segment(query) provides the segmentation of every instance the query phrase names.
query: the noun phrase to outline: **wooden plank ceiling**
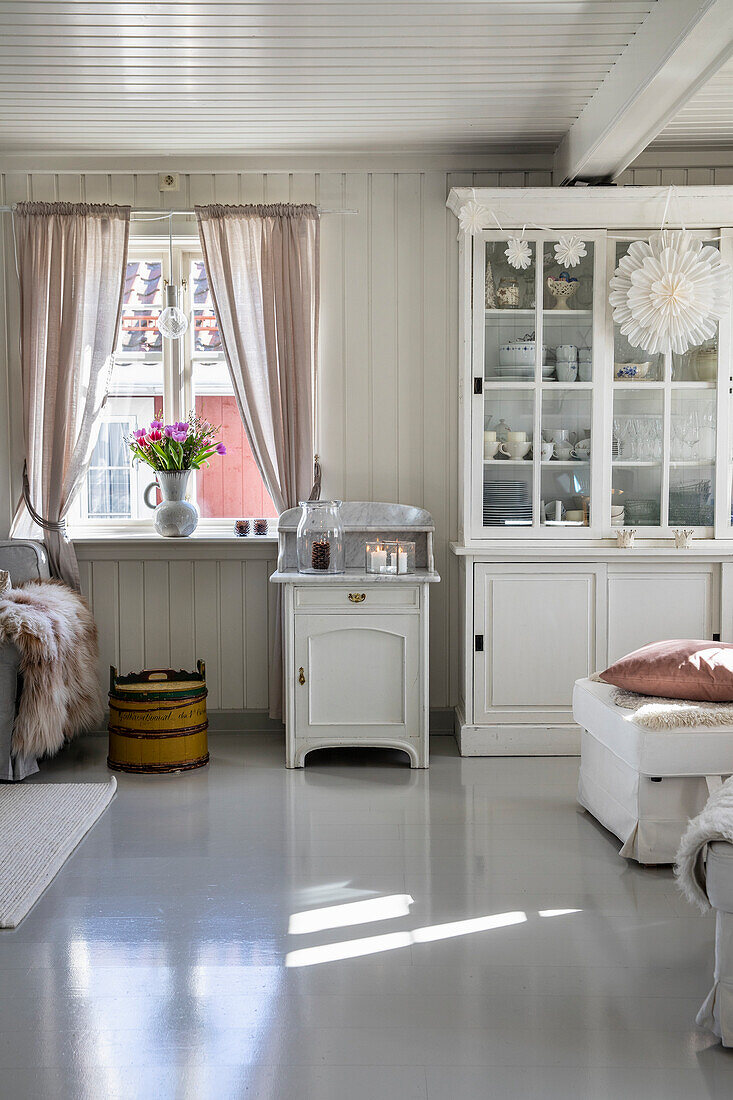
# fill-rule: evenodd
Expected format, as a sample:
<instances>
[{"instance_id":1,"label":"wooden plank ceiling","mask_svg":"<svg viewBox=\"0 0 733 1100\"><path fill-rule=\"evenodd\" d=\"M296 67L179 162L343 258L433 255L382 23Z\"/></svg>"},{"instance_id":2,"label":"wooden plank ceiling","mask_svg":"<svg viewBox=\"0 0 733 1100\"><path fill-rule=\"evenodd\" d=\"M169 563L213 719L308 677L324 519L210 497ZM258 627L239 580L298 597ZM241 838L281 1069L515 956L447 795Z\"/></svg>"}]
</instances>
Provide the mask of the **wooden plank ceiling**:
<instances>
[{"instance_id":1,"label":"wooden plank ceiling","mask_svg":"<svg viewBox=\"0 0 733 1100\"><path fill-rule=\"evenodd\" d=\"M490 0L486 2L396 0L227 2L59 2L55 0L5 0L0 6L0 151L154 153L212 153L425 150L453 152L502 147L553 149L590 99L659 0Z\"/></svg>"},{"instance_id":2,"label":"wooden plank ceiling","mask_svg":"<svg viewBox=\"0 0 733 1100\"><path fill-rule=\"evenodd\" d=\"M652 143L652 148L701 148L712 147L721 148L733 146L733 58L719 69L717 73L693 95Z\"/></svg>"}]
</instances>

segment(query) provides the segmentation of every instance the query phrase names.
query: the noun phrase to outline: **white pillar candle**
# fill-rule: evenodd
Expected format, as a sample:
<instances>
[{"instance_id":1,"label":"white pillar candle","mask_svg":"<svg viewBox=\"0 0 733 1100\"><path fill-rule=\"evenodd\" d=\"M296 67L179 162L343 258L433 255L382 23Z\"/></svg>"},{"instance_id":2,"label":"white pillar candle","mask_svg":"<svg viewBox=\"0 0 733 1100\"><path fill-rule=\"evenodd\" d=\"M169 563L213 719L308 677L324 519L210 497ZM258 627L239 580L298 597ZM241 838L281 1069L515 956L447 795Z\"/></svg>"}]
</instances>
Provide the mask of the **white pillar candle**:
<instances>
[{"instance_id":1,"label":"white pillar candle","mask_svg":"<svg viewBox=\"0 0 733 1100\"><path fill-rule=\"evenodd\" d=\"M384 572L386 569L387 555L385 550L379 550L372 551L371 560L371 571L374 573Z\"/></svg>"},{"instance_id":2,"label":"white pillar candle","mask_svg":"<svg viewBox=\"0 0 733 1100\"><path fill-rule=\"evenodd\" d=\"M398 555L398 574L406 574L408 565L408 556L405 551L399 550Z\"/></svg>"}]
</instances>

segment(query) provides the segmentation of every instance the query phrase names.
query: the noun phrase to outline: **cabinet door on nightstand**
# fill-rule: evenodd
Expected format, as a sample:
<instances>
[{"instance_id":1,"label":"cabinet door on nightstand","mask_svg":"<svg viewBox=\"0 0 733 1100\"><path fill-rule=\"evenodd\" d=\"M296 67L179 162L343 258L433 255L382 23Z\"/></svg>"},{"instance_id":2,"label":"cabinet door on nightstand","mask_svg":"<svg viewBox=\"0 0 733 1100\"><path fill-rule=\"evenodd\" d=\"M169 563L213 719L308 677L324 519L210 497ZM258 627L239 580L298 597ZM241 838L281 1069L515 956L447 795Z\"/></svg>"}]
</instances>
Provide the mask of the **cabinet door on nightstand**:
<instances>
[{"instance_id":1,"label":"cabinet door on nightstand","mask_svg":"<svg viewBox=\"0 0 733 1100\"><path fill-rule=\"evenodd\" d=\"M476 564L475 569L474 628L484 645L474 653L474 722L479 725L501 722L556 721L568 718L574 681L593 672L597 666L599 643L597 618L598 576L597 568L573 565L553 566L532 563L524 567Z\"/></svg>"},{"instance_id":2,"label":"cabinet door on nightstand","mask_svg":"<svg viewBox=\"0 0 733 1100\"><path fill-rule=\"evenodd\" d=\"M294 660L296 737L357 739L361 736L414 737L419 733L420 674L419 649L419 616L415 614L352 614L296 614ZM299 682L302 667L304 683Z\"/></svg>"}]
</instances>

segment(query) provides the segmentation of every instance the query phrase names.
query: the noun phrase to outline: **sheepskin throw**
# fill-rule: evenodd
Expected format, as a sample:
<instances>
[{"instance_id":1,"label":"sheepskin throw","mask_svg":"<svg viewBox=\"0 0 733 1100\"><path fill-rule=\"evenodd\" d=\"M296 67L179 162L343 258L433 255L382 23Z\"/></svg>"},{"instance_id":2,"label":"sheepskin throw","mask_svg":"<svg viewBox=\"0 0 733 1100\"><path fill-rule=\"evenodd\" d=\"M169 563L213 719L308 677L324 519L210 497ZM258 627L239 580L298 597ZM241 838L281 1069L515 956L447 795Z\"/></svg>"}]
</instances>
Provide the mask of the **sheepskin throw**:
<instances>
[{"instance_id":1,"label":"sheepskin throw","mask_svg":"<svg viewBox=\"0 0 733 1100\"><path fill-rule=\"evenodd\" d=\"M675 861L675 873L680 887L688 900L703 910L710 909L706 891L705 855L707 845L716 841L726 841L733 844L733 776L711 794L706 805L699 815L691 820L681 841Z\"/></svg>"},{"instance_id":2,"label":"sheepskin throw","mask_svg":"<svg viewBox=\"0 0 733 1100\"><path fill-rule=\"evenodd\" d=\"M640 695L620 689L615 689L613 700L616 706L633 711L632 720L642 727L653 730L699 727L711 728L733 726L733 703L725 702L701 702Z\"/></svg>"},{"instance_id":3,"label":"sheepskin throw","mask_svg":"<svg viewBox=\"0 0 733 1100\"><path fill-rule=\"evenodd\" d=\"M12 739L12 754L36 757L53 754L73 735L95 727L102 720L103 704L97 669L98 653L96 625L89 609L81 596L58 581L32 581L20 588L11 588L7 576L0 577L0 642L14 644L21 654L20 667L24 682Z\"/></svg>"},{"instance_id":4,"label":"sheepskin throw","mask_svg":"<svg viewBox=\"0 0 733 1100\"><path fill-rule=\"evenodd\" d=\"M711 728L733 726L733 702L701 702L638 694L619 688L614 688L610 698L616 706L634 712L629 718L636 724L646 729L655 730L702 727ZM604 683L600 673L594 673L590 678L593 682Z\"/></svg>"}]
</instances>

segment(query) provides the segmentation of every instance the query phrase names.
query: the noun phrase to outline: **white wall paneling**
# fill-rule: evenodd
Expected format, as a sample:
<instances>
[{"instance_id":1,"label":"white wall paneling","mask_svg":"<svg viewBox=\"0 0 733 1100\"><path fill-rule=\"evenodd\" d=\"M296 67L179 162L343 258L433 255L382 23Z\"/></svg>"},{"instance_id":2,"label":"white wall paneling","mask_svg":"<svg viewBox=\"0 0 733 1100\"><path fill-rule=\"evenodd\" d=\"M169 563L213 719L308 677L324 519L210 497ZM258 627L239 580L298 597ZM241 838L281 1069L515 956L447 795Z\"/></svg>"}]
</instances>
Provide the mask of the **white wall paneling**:
<instances>
[{"instance_id":1,"label":"white wall paneling","mask_svg":"<svg viewBox=\"0 0 733 1100\"><path fill-rule=\"evenodd\" d=\"M98 626L100 650L100 679L107 686L111 664L124 673L146 667L172 666L192 669L199 658L206 660L209 695L208 704L211 710L267 710L267 661L272 623L267 601L273 597L267 579L276 566L276 545L271 541L258 546L222 543L198 543L187 546L149 543L112 544L100 542L77 544L83 591L88 598Z\"/></svg>"},{"instance_id":2,"label":"white wall paneling","mask_svg":"<svg viewBox=\"0 0 733 1100\"><path fill-rule=\"evenodd\" d=\"M547 155L517 154L508 159L476 157L474 172L465 158L421 157L397 170L378 156L359 158L358 169L323 157L324 171L307 159L237 171L218 157L215 171L186 171L184 161L146 166L146 171L128 171L124 159L95 160L94 170L73 172L68 157L53 171L23 171L17 155L0 179L1 204L27 199L77 199L179 209L197 202L318 201L326 208L359 210L355 215L322 218L322 305L318 444L324 467L324 492L337 497L397 501L429 508L436 522L436 567L444 579L433 594L431 613L430 691L432 707L450 706L458 699L457 658L459 611L457 562L447 551L448 541L457 537L457 458L458 245L455 220L444 205L450 186L547 186L551 182ZM105 684L109 662L129 669L156 658L181 666L194 657L197 645L214 651L208 659L213 707L263 709L267 704L267 648L258 643L268 632L267 560L222 550L219 558L195 559L196 551L178 549L163 561L141 545L103 550L80 545L86 589L93 593L103 649L101 664ZM0 274L0 502L0 537L7 534L12 508L19 495L23 452L17 324L18 302L10 216L3 215ZM664 153L656 165L646 157L624 175L624 183L730 182L733 153L711 157L709 167ZM159 193L157 171L161 166L181 172L180 192ZM166 232L166 223L147 223L145 232ZM222 653L214 635L230 639L233 646ZM180 231L196 232L189 218ZM36 153L34 165L48 163Z\"/></svg>"}]
</instances>

